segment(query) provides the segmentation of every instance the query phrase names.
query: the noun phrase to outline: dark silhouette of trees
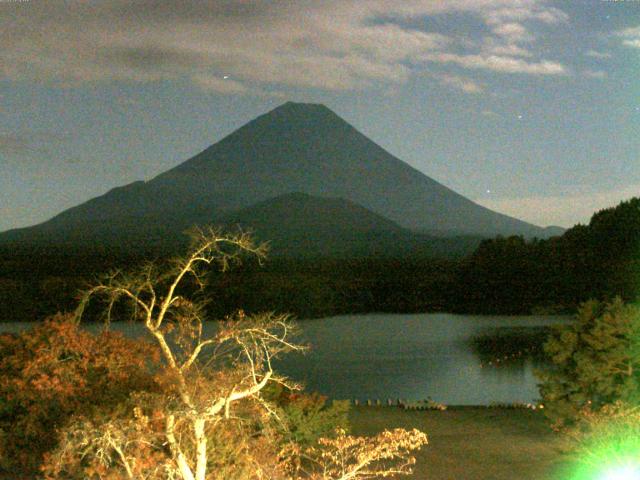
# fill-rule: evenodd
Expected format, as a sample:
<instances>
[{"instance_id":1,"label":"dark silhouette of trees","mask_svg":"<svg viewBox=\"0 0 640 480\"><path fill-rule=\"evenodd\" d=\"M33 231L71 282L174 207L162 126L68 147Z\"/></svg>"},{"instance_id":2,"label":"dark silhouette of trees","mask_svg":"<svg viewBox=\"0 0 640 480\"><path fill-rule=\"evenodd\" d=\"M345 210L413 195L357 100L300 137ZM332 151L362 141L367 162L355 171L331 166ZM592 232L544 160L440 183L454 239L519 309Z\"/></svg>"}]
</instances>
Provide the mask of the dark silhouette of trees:
<instances>
[{"instance_id":1,"label":"dark silhouette of trees","mask_svg":"<svg viewBox=\"0 0 640 480\"><path fill-rule=\"evenodd\" d=\"M592 298L611 299L618 295L626 301L636 299L640 290L640 198L636 198L596 213L588 225L577 225L560 236L545 240L526 240L521 237L500 237L484 240L473 254L462 260L437 259L419 255L345 258L318 257L294 258L283 256L270 259L262 265L249 261L228 275L211 277L207 292L218 300L210 306L213 316L222 316L241 308L251 313L272 309L290 312L300 318L305 318L375 311L401 313L448 311L464 313L497 313L572 312L580 303ZM138 251L62 247L33 251L26 246L9 251L0 249L0 293L6 300L0 303L0 321L33 320L73 307L75 293L96 274L114 268L167 258L172 252L152 248Z\"/></svg>"},{"instance_id":2,"label":"dark silhouette of trees","mask_svg":"<svg viewBox=\"0 0 640 480\"><path fill-rule=\"evenodd\" d=\"M458 301L452 302L451 306L458 311L493 313L529 313L537 307L545 307L551 311L571 311L581 303L591 298L610 300L617 296L626 301L637 299L640 291L640 198L634 198L615 207L603 210L593 215L589 225L578 225L568 230L564 235L546 240L536 240L526 241L520 237L498 238L484 241L472 256L461 262L455 282Z\"/></svg>"}]
</instances>

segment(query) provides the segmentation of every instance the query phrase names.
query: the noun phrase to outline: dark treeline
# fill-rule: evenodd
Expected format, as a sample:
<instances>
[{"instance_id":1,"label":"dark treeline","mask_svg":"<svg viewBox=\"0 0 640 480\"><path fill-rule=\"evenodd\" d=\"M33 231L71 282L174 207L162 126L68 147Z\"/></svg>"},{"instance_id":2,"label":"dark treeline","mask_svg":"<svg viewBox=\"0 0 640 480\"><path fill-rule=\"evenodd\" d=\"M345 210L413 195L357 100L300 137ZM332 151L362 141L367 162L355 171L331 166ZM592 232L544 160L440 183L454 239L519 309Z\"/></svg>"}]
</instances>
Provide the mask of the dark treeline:
<instances>
[{"instance_id":1,"label":"dark treeline","mask_svg":"<svg viewBox=\"0 0 640 480\"><path fill-rule=\"evenodd\" d=\"M588 225L577 225L561 236L545 240L526 240L517 236L484 240L473 254L462 260L430 260L425 258L294 261L279 260L260 268L252 266L215 278L210 288L220 313L240 307L252 311L270 309L293 312L302 317L317 317L342 313L383 312L407 313L440 311L495 314L566 313L574 311L579 304L591 298L606 300L619 296L626 301L636 300L640 289L640 197L594 214Z\"/></svg>"},{"instance_id":2,"label":"dark treeline","mask_svg":"<svg viewBox=\"0 0 640 480\"><path fill-rule=\"evenodd\" d=\"M124 268L138 264L145 260L160 257L162 253L148 252L144 255L123 250L96 248L88 248L20 246L0 246L0 321L27 321L38 320L61 311L70 311L76 307L78 293L101 275L113 269Z\"/></svg>"},{"instance_id":3,"label":"dark treeline","mask_svg":"<svg viewBox=\"0 0 640 480\"><path fill-rule=\"evenodd\" d=\"M343 313L378 312L420 312L446 309L454 281L455 261L412 258L404 259L295 259L274 258L260 265L255 262L246 262L223 274L214 270L210 272L204 294L210 299L209 306L213 315L221 317L240 308L251 313L263 311L290 312L300 318L318 317ZM59 311L68 311L75 308L78 292L110 270L125 269L148 260L165 256L157 252L133 255L123 252L88 250L75 251L47 249L37 252L28 249L22 252L0 251L3 260L0 269L0 321L27 321L40 319Z\"/></svg>"},{"instance_id":4,"label":"dark treeline","mask_svg":"<svg viewBox=\"0 0 640 480\"><path fill-rule=\"evenodd\" d=\"M595 214L588 225L576 225L562 236L544 240L525 241L522 237L499 238L484 241L471 256L461 260L442 260L419 258L297 259L271 258L263 265L246 263L224 274L212 271L205 294L210 298L211 313L222 316L239 308L252 312L269 310L292 313L300 318L319 317L338 314L372 312L394 312L403 313L445 311L464 313L497 313L568 312L589 298L610 299L618 295L628 302L637 298L640 284L640 199L636 198ZM91 249L6 247L0 251L0 320L5 321L36 320L53 313L74 308L77 291L104 272L114 268L128 268L145 260L156 260L168 254L160 250L131 253L131 249Z\"/></svg>"},{"instance_id":5,"label":"dark treeline","mask_svg":"<svg viewBox=\"0 0 640 480\"><path fill-rule=\"evenodd\" d=\"M214 275L208 288L216 314L220 315L241 308L252 313L268 310L293 313L300 318L319 317L346 313L387 312L409 313L447 310L451 300L449 296L455 281L455 261L416 259L369 259L340 260L324 259L298 261L281 259L270 262L263 266L249 265L224 275Z\"/></svg>"},{"instance_id":6,"label":"dark treeline","mask_svg":"<svg viewBox=\"0 0 640 480\"><path fill-rule=\"evenodd\" d=\"M452 308L458 311L482 313L525 313L534 311L573 311L578 304L591 298L609 300L619 295L625 301L633 301L638 297L640 282L640 198L634 198L615 207L600 211L593 215L589 225L578 225L566 231L564 235L546 240L526 241L520 237L499 238L483 241L476 251L459 265L456 277L458 294Z\"/></svg>"}]
</instances>

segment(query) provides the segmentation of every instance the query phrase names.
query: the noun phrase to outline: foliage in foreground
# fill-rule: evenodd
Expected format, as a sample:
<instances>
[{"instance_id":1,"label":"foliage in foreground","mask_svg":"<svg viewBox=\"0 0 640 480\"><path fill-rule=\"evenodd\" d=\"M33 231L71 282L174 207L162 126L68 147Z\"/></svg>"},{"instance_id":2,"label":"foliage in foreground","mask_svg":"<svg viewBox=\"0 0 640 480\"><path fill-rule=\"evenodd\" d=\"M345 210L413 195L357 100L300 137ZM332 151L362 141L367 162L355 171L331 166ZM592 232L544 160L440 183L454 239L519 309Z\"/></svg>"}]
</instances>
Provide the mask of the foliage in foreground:
<instances>
[{"instance_id":1,"label":"foliage in foreground","mask_svg":"<svg viewBox=\"0 0 640 480\"><path fill-rule=\"evenodd\" d=\"M80 329L70 316L57 315L31 330L15 335L0 335L0 467L10 471L34 472L41 463L43 454L57 445L56 429L62 427L73 414L89 414L93 411L108 412L128 398L133 392L158 390L147 365L160 359L156 346L142 340L132 341L115 332L104 331L96 336Z\"/></svg>"},{"instance_id":2,"label":"foliage in foreground","mask_svg":"<svg viewBox=\"0 0 640 480\"><path fill-rule=\"evenodd\" d=\"M595 414L617 401L638 401L640 393L640 310L637 306L626 305L618 298L607 304L593 300L583 303L574 321L567 325L556 327L544 347L553 364L552 368L538 373L542 381L540 388L546 414L553 423L554 428L560 429L572 425L584 415Z\"/></svg>"},{"instance_id":3,"label":"foliage in foreground","mask_svg":"<svg viewBox=\"0 0 640 480\"><path fill-rule=\"evenodd\" d=\"M69 408L62 422L56 422L57 412L46 412L49 423L38 426L31 434L44 431L52 438L42 451L48 451L42 470L47 478L115 478L176 479L187 480L271 478L349 479L382 477L410 472L414 460L411 453L428 442L424 432L396 430L370 438L353 437L340 430L329 436L327 425L339 423L345 415L340 406L326 407L322 398L289 395L289 402L276 402L266 394L270 385L280 385L294 391L300 388L273 370L271 361L282 353L304 349L291 339L295 328L286 316L269 314L248 317L241 312L216 325L211 333L207 329L203 299L193 295L194 287L202 287L204 267L215 263L225 270L245 252L261 257L265 252L245 235L223 236L213 231L198 231L189 255L164 266L149 264L130 274L114 273L86 292L76 315L79 319L91 299L102 299L107 318L129 312L133 320L141 322L155 349L147 355L140 350L118 351L121 358L143 359L138 365L142 378L132 385L117 375L103 377L116 391L104 406L98 401L95 408ZM85 368L76 372L78 356L70 346L62 355L53 356L52 367L61 390L73 397L77 389L67 388L67 383L86 385L99 358L87 359ZM11 379L17 391L27 375L40 375L40 363L27 372L21 370L21 360L16 358ZM18 426L13 415L3 435ZM67 378L66 368L78 376ZM95 388L87 396L101 394ZM151 348L141 342L139 349ZM2 402L9 398L3 391Z\"/></svg>"},{"instance_id":4,"label":"foliage in foreground","mask_svg":"<svg viewBox=\"0 0 640 480\"><path fill-rule=\"evenodd\" d=\"M349 431L348 420L348 414L350 407L350 400L334 400L329 403L326 397L315 392L309 393L287 390L280 385L276 384L270 386L273 392L269 388L265 389L264 396L281 410L280 417L282 421L280 428L284 437L302 447L311 447L322 437L331 437L335 430L339 429L345 432Z\"/></svg>"}]
</instances>

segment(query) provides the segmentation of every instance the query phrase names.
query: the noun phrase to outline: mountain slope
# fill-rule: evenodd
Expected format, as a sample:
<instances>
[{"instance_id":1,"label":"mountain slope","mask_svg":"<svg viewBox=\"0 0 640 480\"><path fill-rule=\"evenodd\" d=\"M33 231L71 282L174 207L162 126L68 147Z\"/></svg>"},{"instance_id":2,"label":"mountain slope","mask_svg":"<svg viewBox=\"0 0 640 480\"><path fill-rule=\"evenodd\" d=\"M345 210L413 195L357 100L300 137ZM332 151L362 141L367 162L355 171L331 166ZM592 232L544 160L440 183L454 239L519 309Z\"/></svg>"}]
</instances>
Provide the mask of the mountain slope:
<instances>
[{"instance_id":1,"label":"mountain slope","mask_svg":"<svg viewBox=\"0 0 640 480\"><path fill-rule=\"evenodd\" d=\"M161 191L173 185L189 185L202 196L203 202L229 209L242 207L285 193L297 191L314 195L346 198L386 217L404 227L415 230L486 235L486 236L520 234L527 236L546 236L543 229L482 207L428 177L384 150L323 105L293 103L289 102L254 120L193 158L155 178L149 185Z\"/></svg>"},{"instance_id":2,"label":"mountain slope","mask_svg":"<svg viewBox=\"0 0 640 480\"><path fill-rule=\"evenodd\" d=\"M270 242L270 256L307 257L327 256L336 257L404 257L408 256L431 257L460 257L472 253L481 241L480 237L437 238L409 231L383 217L347 200L335 198L322 198L300 193L293 193L276 197L230 214L219 222L232 230L238 227L252 231L258 240Z\"/></svg>"},{"instance_id":3,"label":"mountain slope","mask_svg":"<svg viewBox=\"0 0 640 480\"><path fill-rule=\"evenodd\" d=\"M137 182L118 188L64 212L41 225L2 234L0 241L37 239L72 242L78 239L85 242L159 239L182 230L192 224L217 222L231 212L287 193L302 192L311 195L346 199L413 231L489 236L518 234L543 237L549 236L544 229L481 207L409 166L380 147L324 106L289 102L255 119L189 160L147 182Z\"/></svg>"}]
</instances>

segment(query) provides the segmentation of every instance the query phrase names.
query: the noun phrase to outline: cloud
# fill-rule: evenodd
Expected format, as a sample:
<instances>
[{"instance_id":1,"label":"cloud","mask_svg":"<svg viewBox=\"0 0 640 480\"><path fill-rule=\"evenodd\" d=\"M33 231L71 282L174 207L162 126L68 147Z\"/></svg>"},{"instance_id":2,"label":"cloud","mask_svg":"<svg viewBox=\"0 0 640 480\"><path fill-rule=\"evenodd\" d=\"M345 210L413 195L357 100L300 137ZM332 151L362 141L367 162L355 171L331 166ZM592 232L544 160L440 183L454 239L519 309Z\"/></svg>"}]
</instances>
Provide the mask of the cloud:
<instances>
[{"instance_id":1,"label":"cloud","mask_svg":"<svg viewBox=\"0 0 640 480\"><path fill-rule=\"evenodd\" d=\"M524 60L506 56L490 55L463 55L448 53L438 53L434 54L428 54L423 57L426 61L442 63L453 63L465 68L476 69L485 69L505 73L521 73L537 75L564 75L568 73L566 68L560 63L548 61L532 62L528 62Z\"/></svg>"},{"instance_id":2,"label":"cloud","mask_svg":"<svg viewBox=\"0 0 640 480\"><path fill-rule=\"evenodd\" d=\"M603 79L608 77L608 75L605 71L597 70L590 70L588 69L583 71L583 73L586 77L599 79Z\"/></svg>"},{"instance_id":3,"label":"cloud","mask_svg":"<svg viewBox=\"0 0 640 480\"><path fill-rule=\"evenodd\" d=\"M567 14L558 8L550 7L542 2L506 2L505 6L489 10L484 15L488 23L493 25L512 21L536 20L549 24L556 24L566 22L569 18Z\"/></svg>"},{"instance_id":4,"label":"cloud","mask_svg":"<svg viewBox=\"0 0 640 480\"><path fill-rule=\"evenodd\" d=\"M493 29L494 34L498 36L506 39L512 42L517 42L530 41L534 38L527 30L523 25L519 23L512 22L510 23L501 23L496 25Z\"/></svg>"},{"instance_id":5,"label":"cloud","mask_svg":"<svg viewBox=\"0 0 640 480\"><path fill-rule=\"evenodd\" d=\"M526 62L518 58L532 55L516 43L534 41L533 21L551 25L566 21L567 15L542 0L405 0L396 2L387 0L328 0L321 2L265 2L241 0L152 0L93 2L71 0L66 2L29 2L28 9L0 2L0 12L10 9L11 19L0 31L0 74L6 79L26 79L59 82L72 85L87 82L120 80L142 82L172 79L191 81L201 88L227 94L244 94L285 87L318 88L332 90L358 89L380 85L387 87L404 82L413 74L427 68L424 59L450 55L458 55L457 64L469 68L485 68L498 72L514 72L540 74L562 73L564 66L548 61ZM480 61L454 49L460 39L407 26L416 23L403 20L445 15L467 14L475 16L490 26L492 50L483 51Z\"/></svg>"},{"instance_id":6,"label":"cloud","mask_svg":"<svg viewBox=\"0 0 640 480\"><path fill-rule=\"evenodd\" d=\"M476 94L484 91L484 87L473 80L465 77L449 74L434 74L433 77L438 80L441 84L452 87L465 93Z\"/></svg>"},{"instance_id":7,"label":"cloud","mask_svg":"<svg viewBox=\"0 0 640 480\"><path fill-rule=\"evenodd\" d=\"M601 52L593 50L588 50L585 54L586 56L599 59L604 59L611 58L611 54L607 52Z\"/></svg>"},{"instance_id":8,"label":"cloud","mask_svg":"<svg viewBox=\"0 0 640 480\"><path fill-rule=\"evenodd\" d=\"M623 45L635 48L640 48L640 38L638 39L631 39L625 40L623 41Z\"/></svg>"},{"instance_id":9,"label":"cloud","mask_svg":"<svg viewBox=\"0 0 640 480\"><path fill-rule=\"evenodd\" d=\"M540 226L556 225L566 227L570 227L578 223L587 224L594 213L602 209L612 207L623 201L640 195L640 184L598 192L569 192L560 196L537 196L510 198L487 198L477 199L476 202L490 209L516 217Z\"/></svg>"},{"instance_id":10,"label":"cloud","mask_svg":"<svg viewBox=\"0 0 640 480\"><path fill-rule=\"evenodd\" d=\"M482 47L482 53L486 55L493 55L513 57L531 57L532 55L531 51L524 48L514 43L505 43L496 41L493 37L486 38Z\"/></svg>"},{"instance_id":11,"label":"cloud","mask_svg":"<svg viewBox=\"0 0 640 480\"><path fill-rule=\"evenodd\" d=\"M616 35L623 38L622 43L625 46L640 49L640 26L637 27L629 28L616 32Z\"/></svg>"}]
</instances>

